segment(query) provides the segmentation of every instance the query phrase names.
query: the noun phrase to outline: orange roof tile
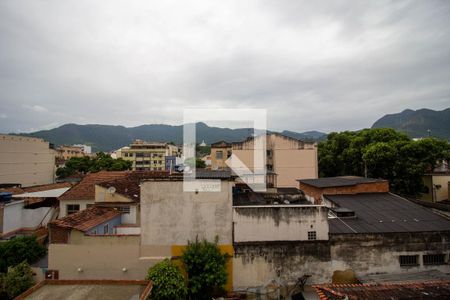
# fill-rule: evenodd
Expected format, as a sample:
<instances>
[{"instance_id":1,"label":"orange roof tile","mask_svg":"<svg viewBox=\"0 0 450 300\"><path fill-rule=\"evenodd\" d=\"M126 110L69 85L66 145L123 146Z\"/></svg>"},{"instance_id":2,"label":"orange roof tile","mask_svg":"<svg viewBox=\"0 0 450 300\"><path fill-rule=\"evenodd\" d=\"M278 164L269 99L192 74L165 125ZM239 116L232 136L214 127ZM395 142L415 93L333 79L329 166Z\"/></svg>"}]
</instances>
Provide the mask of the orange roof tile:
<instances>
[{"instance_id":1,"label":"orange roof tile","mask_svg":"<svg viewBox=\"0 0 450 300\"><path fill-rule=\"evenodd\" d=\"M65 228L76 229L80 231L84 232L117 216L121 214L120 212L113 208L105 207L100 207L94 206L84 210L71 214L65 217L51 222L50 224Z\"/></svg>"},{"instance_id":2,"label":"orange roof tile","mask_svg":"<svg viewBox=\"0 0 450 300\"><path fill-rule=\"evenodd\" d=\"M95 200L95 185L104 182L126 177L130 172L128 171L99 171L101 172L87 174L82 180L58 198L60 200Z\"/></svg>"}]
</instances>

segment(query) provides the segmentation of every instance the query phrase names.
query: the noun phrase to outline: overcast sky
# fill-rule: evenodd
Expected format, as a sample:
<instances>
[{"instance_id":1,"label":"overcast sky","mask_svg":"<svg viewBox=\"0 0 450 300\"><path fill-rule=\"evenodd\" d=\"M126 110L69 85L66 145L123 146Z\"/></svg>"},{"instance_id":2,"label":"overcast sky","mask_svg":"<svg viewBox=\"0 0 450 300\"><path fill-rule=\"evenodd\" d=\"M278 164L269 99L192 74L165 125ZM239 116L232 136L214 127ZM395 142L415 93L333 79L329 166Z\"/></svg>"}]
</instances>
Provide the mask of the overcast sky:
<instances>
[{"instance_id":1,"label":"overcast sky","mask_svg":"<svg viewBox=\"0 0 450 300\"><path fill-rule=\"evenodd\" d=\"M268 110L268 127L274 130L286 129L295 131L318 130L325 132L368 127L384 114L419 108L441 109L450 107L450 1L319 1L241 1L58 1L38 1L2 0L0 4L0 132L21 132L52 128L66 123L91 124L110 124L130 126L155 123L182 124L182 108L204 107L243 108L264 108Z\"/></svg>"}]
</instances>

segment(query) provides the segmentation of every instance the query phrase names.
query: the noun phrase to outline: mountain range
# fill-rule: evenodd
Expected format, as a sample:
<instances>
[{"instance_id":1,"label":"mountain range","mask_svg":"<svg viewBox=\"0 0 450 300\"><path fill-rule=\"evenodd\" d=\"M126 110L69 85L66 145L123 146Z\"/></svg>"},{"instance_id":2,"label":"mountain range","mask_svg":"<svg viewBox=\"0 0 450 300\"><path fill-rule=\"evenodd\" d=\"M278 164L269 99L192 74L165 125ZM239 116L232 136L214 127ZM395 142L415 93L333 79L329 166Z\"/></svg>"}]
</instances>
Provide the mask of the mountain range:
<instances>
[{"instance_id":1,"label":"mountain range","mask_svg":"<svg viewBox=\"0 0 450 300\"><path fill-rule=\"evenodd\" d=\"M183 125L175 125L154 124L131 127L92 124L88 125L66 124L56 128L29 133L23 135L42 138L56 145L86 144L91 145L94 151L111 151L130 144L133 140L138 139L150 141L172 142L176 144L183 144ZM425 109L413 110L407 109L399 113L385 115L373 124L371 128L392 128L406 133L411 137L425 137L429 135L450 140L450 108L440 111ZM223 140L228 142L241 141L254 134L253 128L240 128L236 129L213 127L201 122L196 124L196 136L198 144L203 141L208 144ZM326 138L326 133L317 131L297 132L285 130L281 134L302 140L319 141Z\"/></svg>"},{"instance_id":2,"label":"mountain range","mask_svg":"<svg viewBox=\"0 0 450 300\"><path fill-rule=\"evenodd\" d=\"M143 125L135 127L89 124L91 125L66 124L59 127L52 129L23 134L27 136L38 137L57 145L87 144L92 146L93 151L110 151L128 145L136 139L140 139L149 141L172 142L176 144L183 144L183 125L178 126L159 124ZM196 127L196 138L198 143L204 142L210 144L222 140L229 142L240 141L254 134L253 128L245 128L231 129L227 128L211 127L204 123L195 123ZM312 131L301 133L289 131L282 131L284 135L304 140L317 140L326 137L326 134L318 131Z\"/></svg>"},{"instance_id":3,"label":"mountain range","mask_svg":"<svg viewBox=\"0 0 450 300\"><path fill-rule=\"evenodd\" d=\"M399 113L393 114L388 114L379 119L373 124L372 128L392 128L405 133L412 138L417 138L431 136L449 140L450 142L450 107L441 111L437 111L429 109L423 109L415 110L407 109Z\"/></svg>"}]
</instances>

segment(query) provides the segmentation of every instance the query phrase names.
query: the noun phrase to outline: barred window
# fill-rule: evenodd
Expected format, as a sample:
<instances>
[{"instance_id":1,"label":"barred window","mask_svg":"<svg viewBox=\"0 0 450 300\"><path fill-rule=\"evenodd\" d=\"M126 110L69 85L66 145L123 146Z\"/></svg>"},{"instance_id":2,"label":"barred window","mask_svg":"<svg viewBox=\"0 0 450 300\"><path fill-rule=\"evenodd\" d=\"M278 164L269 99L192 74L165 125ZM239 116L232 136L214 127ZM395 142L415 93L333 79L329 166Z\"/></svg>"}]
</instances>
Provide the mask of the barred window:
<instances>
[{"instance_id":1,"label":"barred window","mask_svg":"<svg viewBox=\"0 0 450 300\"><path fill-rule=\"evenodd\" d=\"M404 255L399 257L400 266L417 266L418 264L418 255Z\"/></svg>"},{"instance_id":2,"label":"barred window","mask_svg":"<svg viewBox=\"0 0 450 300\"><path fill-rule=\"evenodd\" d=\"M117 210L125 214L129 214L130 212L130 206L120 206L116 208L118 209Z\"/></svg>"},{"instance_id":3,"label":"barred window","mask_svg":"<svg viewBox=\"0 0 450 300\"><path fill-rule=\"evenodd\" d=\"M429 254L427 255L423 255L423 264L426 265L440 265L445 264L445 254Z\"/></svg>"},{"instance_id":4,"label":"barred window","mask_svg":"<svg viewBox=\"0 0 450 300\"><path fill-rule=\"evenodd\" d=\"M316 235L316 231L308 231L308 240L316 240L317 236Z\"/></svg>"}]
</instances>

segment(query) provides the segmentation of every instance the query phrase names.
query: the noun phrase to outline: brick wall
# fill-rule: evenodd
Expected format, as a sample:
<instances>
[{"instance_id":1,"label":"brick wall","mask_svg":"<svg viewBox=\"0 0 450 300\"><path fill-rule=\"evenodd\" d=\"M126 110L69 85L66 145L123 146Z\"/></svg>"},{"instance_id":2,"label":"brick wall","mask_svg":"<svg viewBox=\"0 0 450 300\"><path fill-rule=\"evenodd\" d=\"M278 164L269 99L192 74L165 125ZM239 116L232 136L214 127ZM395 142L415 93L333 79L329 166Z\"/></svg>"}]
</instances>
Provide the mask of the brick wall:
<instances>
[{"instance_id":1,"label":"brick wall","mask_svg":"<svg viewBox=\"0 0 450 300\"><path fill-rule=\"evenodd\" d=\"M61 244L62 243L67 244L68 242L70 230L62 227L57 226L53 224L49 224L49 239L50 243L52 243L56 244L57 243Z\"/></svg>"},{"instance_id":2,"label":"brick wall","mask_svg":"<svg viewBox=\"0 0 450 300\"><path fill-rule=\"evenodd\" d=\"M381 182L367 183L357 184L352 186L336 187L319 188L302 183L301 182L299 188L304 191L305 195L313 198L316 204L321 204L322 200L322 195L326 194L330 195L345 194L370 193L380 193L389 192L389 181L383 181Z\"/></svg>"}]
</instances>

